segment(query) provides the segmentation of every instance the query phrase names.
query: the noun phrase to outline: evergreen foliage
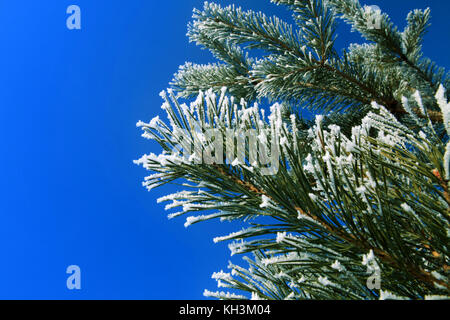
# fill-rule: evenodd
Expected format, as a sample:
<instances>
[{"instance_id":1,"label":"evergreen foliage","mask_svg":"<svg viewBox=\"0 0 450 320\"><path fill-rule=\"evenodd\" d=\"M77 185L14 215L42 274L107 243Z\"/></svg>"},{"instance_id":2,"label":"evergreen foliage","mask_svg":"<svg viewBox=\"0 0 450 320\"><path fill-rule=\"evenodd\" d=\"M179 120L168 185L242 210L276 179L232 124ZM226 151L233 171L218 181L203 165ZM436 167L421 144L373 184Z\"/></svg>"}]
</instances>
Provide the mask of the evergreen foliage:
<instances>
[{"instance_id":1,"label":"evergreen foliage","mask_svg":"<svg viewBox=\"0 0 450 320\"><path fill-rule=\"evenodd\" d=\"M218 272L213 275L220 287L231 289L233 293L205 291L205 295L225 299L371 299L402 298L411 299L444 298L449 296L450 180L450 130L449 75L430 60L422 56L422 42L430 21L430 9L414 10L408 16L406 30L400 31L386 14L353 0L271 0L292 10L297 27L261 13L205 2L203 10L194 10L194 21L187 27L190 40L209 50L220 62L208 65L184 64L176 74L169 90L161 93L168 118L167 123L156 117L149 123L139 122L144 137L158 142L163 151L160 155L145 155L135 162L154 172L143 183L149 189L181 179L186 190L160 198L159 202L169 202L165 209L182 208L169 218L189 214L185 226L212 219L243 221L244 228L232 234L215 238L215 242L227 240L232 254L242 254L248 263L247 268L229 263L230 272ZM335 49L336 29L340 19L348 23L368 41L363 44L352 44L340 54ZM264 150L270 150L280 164L275 168L253 161L261 158ZM247 145L241 132L254 132L260 148L255 151L250 137ZM317 114L315 120L303 119L299 113L304 107ZM258 103L266 100L272 104L268 117ZM235 157L235 141L243 141L245 148ZM179 100L194 98L189 106ZM191 150L188 158L182 151Z\"/></svg>"}]
</instances>

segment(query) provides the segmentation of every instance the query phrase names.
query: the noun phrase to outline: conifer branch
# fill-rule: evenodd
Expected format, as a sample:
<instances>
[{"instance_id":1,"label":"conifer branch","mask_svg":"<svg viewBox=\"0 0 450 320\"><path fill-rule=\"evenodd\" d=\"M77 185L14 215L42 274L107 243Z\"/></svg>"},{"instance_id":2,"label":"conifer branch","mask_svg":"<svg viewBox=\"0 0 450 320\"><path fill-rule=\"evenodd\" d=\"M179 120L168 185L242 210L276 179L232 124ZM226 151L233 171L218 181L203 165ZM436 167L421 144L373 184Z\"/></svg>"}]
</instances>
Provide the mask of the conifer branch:
<instances>
[{"instance_id":1,"label":"conifer branch","mask_svg":"<svg viewBox=\"0 0 450 320\"><path fill-rule=\"evenodd\" d=\"M299 30L277 18L231 6L223 7L213 3L205 3L203 10L196 10L188 32L190 40L207 49L221 62L208 65L184 64L170 83L175 90L161 93L168 118L167 123L157 117L148 123L139 122L144 137L155 141L162 147L163 153L146 155L134 162L153 172L143 183L149 190L180 179L186 190L160 198L158 202L170 202L165 209L182 208L179 212L169 214L170 218L191 214L186 220L185 226L214 219L241 221L247 227L228 235L216 237L213 241L230 241L231 254L254 254L254 259L244 256L248 269L230 263L231 273L219 272L213 275L221 287L247 292L248 296L232 293L204 291L206 296L222 299L375 299L396 298L419 299L450 297L450 255L448 244L450 233L450 129L449 76L428 59L422 57L422 44L430 19L430 10L415 10L408 15L406 29L401 33L386 14L353 0L272 0L291 9ZM334 47L338 17L342 18L371 43L352 45L339 56ZM304 107L316 113L315 119L303 119L300 113ZM269 117L257 102L271 102ZM267 54L258 59L251 57L254 49L261 49ZM180 103L179 97L195 98L189 105ZM378 279L380 287L371 287L369 279ZM270 164L261 164L261 158L270 159ZM374 28L374 19L380 24Z\"/></svg>"}]
</instances>

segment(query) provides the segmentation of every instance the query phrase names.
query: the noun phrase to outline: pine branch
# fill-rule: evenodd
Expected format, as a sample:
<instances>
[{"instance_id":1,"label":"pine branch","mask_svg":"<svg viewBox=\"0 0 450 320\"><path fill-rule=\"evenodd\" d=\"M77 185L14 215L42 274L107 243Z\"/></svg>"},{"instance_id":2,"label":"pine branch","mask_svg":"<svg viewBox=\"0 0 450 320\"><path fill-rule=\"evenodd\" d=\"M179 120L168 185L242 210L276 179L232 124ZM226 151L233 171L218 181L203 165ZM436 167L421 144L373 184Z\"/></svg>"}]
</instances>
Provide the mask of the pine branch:
<instances>
[{"instance_id":1,"label":"pine branch","mask_svg":"<svg viewBox=\"0 0 450 320\"><path fill-rule=\"evenodd\" d=\"M341 135L338 126L329 125L330 133L322 129L322 120L318 120L313 139L309 141L312 153L306 157L299 149L296 120L292 119L291 132L286 131L288 127L279 125L282 118L280 106L274 106L267 124L259 117L258 106L248 108L245 103L238 109L231 110L224 90L219 100L210 90L205 96L201 95L191 107L180 106L172 94L174 110L178 110L178 115L165 106L175 133L179 131L175 125L180 125L190 131L181 135L202 142L205 151L212 145L204 137L194 138L202 132L197 128L235 128L261 130L266 127L279 142L282 150L279 172L273 177L258 174L259 169L246 158L229 164L193 165L191 160L172 153L158 156L148 156L137 162L161 173L157 178L165 181L175 176L182 177L207 189L194 193L183 192L161 200L174 200L170 207L183 206L183 211L170 216L177 216L190 212L219 209L218 213L187 218L186 225L217 218L229 219L254 218L261 216L271 216L283 224L257 224L253 227L224 237L218 237L217 241L252 238L277 234L287 229L294 233L289 239L304 246L326 242L329 249L335 252L334 257L350 259L371 250L379 260L384 270L402 276L404 282L414 282L420 293L433 291L434 285L448 289L447 282L434 274L438 270L448 272L447 263L436 262L436 255L448 258L448 250L435 240L443 235L441 225L449 226L448 203L444 205L436 199L441 198L445 201L445 191L438 191L442 183L430 168L442 157L442 145L428 145L426 140L415 137L413 132L402 125L384 108L377 106L379 113L370 112L363 120L364 127L354 127L350 138ZM235 253L244 253L256 250L283 249L266 238L252 240L233 249ZM162 142L162 146L180 143L166 134L167 126L153 120L149 125L141 124L148 134L150 129L168 137ZM421 208L421 219L431 228L425 229L411 206ZM377 140L368 134L371 126L380 132ZM387 285L393 290L400 290L398 284L391 282ZM427 189L425 193L417 192L416 184ZM159 185L153 178L147 180L147 185ZM404 145L407 140L417 150L412 150ZM312 238L300 240L306 231ZM388 240L382 229L395 237ZM371 222L371 216L378 221L378 225ZM405 218L404 214L411 215L412 220ZM407 296L415 296L410 291ZM427 261L427 266L420 259Z\"/></svg>"},{"instance_id":2,"label":"pine branch","mask_svg":"<svg viewBox=\"0 0 450 320\"><path fill-rule=\"evenodd\" d=\"M193 17L195 21L190 27L191 30L195 29L199 30L203 33L209 34L211 38L221 42L228 41L237 45L244 44L246 48L253 49L258 48L268 50L275 53L288 53L297 56L302 57L299 38L294 32L291 26L276 17L268 18L263 14L250 11L245 12L240 9L233 6L229 6L223 8L217 4L205 2L203 11L195 10Z\"/></svg>"},{"instance_id":3,"label":"pine branch","mask_svg":"<svg viewBox=\"0 0 450 320\"><path fill-rule=\"evenodd\" d=\"M171 218L193 213L186 221L185 226L213 219L243 221L247 228L214 238L214 242L229 241L232 254L255 254L255 259L245 258L251 267L247 269L231 264L231 274L220 272L213 275L220 286L243 291L255 298L272 299L353 299L402 298L417 299L448 296L450 275L448 242L450 231L450 108L448 88L450 77L431 61L422 57L422 43L430 18L430 10L416 10L408 15L406 29L401 33L387 15L352 0L272 0L277 4L287 5L292 11L299 30L275 17L270 18L260 13L206 3L202 11L194 10L194 22L189 25L189 38L210 52L222 63L201 66L190 64L182 66L171 84L177 92L162 93L168 124L156 118L148 123L139 122L144 137L159 142L163 153L144 156L135 162L154 172L142 183L149 189L180 180L186 190L160 198L159 202L170 202L165 209L182 208L180 212L170 213ZM337 16L343 17L371 43L351 46L339 56L333 48ZM300 108L331 113L312 120L301 119ZM382 290L369 289L367 272L382 277ZM247 297L233 293L205 291L205 295L225 299L242 299ZM267 119L264 108L252 103L264 99L274 103ZM267 55L260 59L251 59L252 49L263 49ZM197 97L189 106L179 102L177 97ZM261 163L269 149L272 157L270 164ZM373 28L373 21L379 22L379 28Z\"/></svg>"}]
</instances>

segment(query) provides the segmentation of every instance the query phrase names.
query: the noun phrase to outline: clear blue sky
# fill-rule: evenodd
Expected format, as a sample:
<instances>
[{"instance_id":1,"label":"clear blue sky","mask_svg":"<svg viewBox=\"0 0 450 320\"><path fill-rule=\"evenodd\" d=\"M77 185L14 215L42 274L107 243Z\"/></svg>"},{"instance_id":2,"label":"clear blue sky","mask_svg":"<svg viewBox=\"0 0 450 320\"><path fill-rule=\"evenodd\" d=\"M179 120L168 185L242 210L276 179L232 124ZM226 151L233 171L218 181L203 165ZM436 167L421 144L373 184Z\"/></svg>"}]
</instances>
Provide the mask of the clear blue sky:
<instances>
[{"instance_id":1,"label":"clear blue sky","mask_svg":"<svg viewBox=\"0 0 450 320\"><path fill-rule=\"evenodd\" d=\"M213 244L212 238L232 230L235 226L205 223L185 229L183 219L169 221L161 205L155 199L177 188L167 187L148 192L140 185L146 171L131 162L145 153L159 151L155 145L141 138L135 124L139 120L148 120L161 113L159 92L166 87L177 67L186 61L211 62L211 55L189 43L184 33L194 7L201 7L204 0L151 1L60 0L0 0L0 251L0 298L75 299L201 299L204 288L216 289L215 282L209 278L213 272L226 268L229 253L226 244ZM402 29L408 9L432 7L433 23L425 42L425 53L444 67L450 67L450 22L448 17L450 2L443 0L416 0L404 1L372 0L369 4L376 4L389 13ZM222 4L236 3L248 8L282 16L291 21L285 9L276 7L267 0L220 0ZM82 273L82 290L70 292L66 287L66 267L72 264L80 265ZM82 12L82 31L69 31L66 27L66 8L71 4L80 5ZM346 28L341 28L339 46L360 40L355 34L349 36Z\"/></svg>"}]
</instances>

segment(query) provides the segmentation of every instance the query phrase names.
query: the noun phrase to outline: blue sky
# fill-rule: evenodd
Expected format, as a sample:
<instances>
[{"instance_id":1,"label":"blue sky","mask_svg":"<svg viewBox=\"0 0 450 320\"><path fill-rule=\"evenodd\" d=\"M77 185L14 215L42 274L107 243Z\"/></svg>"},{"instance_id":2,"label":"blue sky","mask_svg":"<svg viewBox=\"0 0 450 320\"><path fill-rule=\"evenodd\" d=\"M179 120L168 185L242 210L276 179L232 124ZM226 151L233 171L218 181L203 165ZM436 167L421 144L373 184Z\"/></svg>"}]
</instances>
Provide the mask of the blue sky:
<instances>
[{"instance_id":1,"label":"blue sky","mask_svg":"<svg viewBox=\"0 0 450 320\"><path fill-rule=\"evenodd\" d=\"M158 151L156 145L141 138L135 124L139 120L146 121L161 113L159 92L167 86L177 68L187 60L202 63L213 61L208 53L189 43L185 35L193 7L202 8L202 0L165 1L135 0L122 1L52 0L2 0L0 4L0 136L0 298L31 299L202 299L203 289L216 289L215 282L209 277L213 272L226 268L229 254L226 244L214 244L211 238L234 230L237 226L204 223L185 229L183 219L168 221L162 205L156 203L156 198L178 189L170 186L147 192L140 184L146 172L131 162L145 153ZM450 67L450 22L447 16L450 9L450 2L442 0L421 0L399 1L375 0L363 3L379 5L402 29L409 9L431 7L433 24L426 38L424 52L443 67ZM222 4L234 3L290 19L286 10L270 4L268 0L221 0ZM80 6L82 14L82 30L67 30L66 25L66 9L71 3ZM66 267L73 264L79 265L82 273L82 287L80 291L66 289ZM340 30L338 45L361 41L356 34L349 34L346 26Z\"/></svg>"}]
</instances>

